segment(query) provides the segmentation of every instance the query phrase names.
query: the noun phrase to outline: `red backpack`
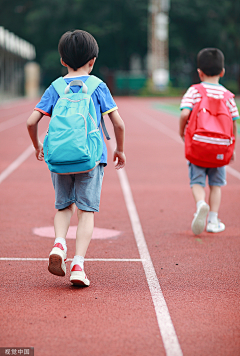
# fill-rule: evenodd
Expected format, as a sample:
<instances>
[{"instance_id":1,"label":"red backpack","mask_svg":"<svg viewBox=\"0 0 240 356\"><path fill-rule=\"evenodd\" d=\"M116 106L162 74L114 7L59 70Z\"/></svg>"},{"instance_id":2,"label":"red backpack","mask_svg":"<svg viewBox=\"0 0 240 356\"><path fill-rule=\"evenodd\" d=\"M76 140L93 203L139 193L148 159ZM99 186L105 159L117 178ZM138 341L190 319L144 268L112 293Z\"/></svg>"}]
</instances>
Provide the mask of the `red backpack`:
<instances>
[{"instance_id":1,"label":"red backpack","mask_svg":"<svg viewBox=\"0 0 240 356\"><path fill-rule=\"evenodd\" d=\"M233 120L229 109L226 104L226 101L235 96L229 91L224 92L224 99L217 99L212 97L208 97L206 90L202 84L198 84L192 86L198 90L202 97L201 101L195 105L191 113L185 134L185 157L192 163L196 165L208 168L211 167L220 167L228 164L233 154L235 141L235 138L233 134Z\"/></svg>"}]
</instances>

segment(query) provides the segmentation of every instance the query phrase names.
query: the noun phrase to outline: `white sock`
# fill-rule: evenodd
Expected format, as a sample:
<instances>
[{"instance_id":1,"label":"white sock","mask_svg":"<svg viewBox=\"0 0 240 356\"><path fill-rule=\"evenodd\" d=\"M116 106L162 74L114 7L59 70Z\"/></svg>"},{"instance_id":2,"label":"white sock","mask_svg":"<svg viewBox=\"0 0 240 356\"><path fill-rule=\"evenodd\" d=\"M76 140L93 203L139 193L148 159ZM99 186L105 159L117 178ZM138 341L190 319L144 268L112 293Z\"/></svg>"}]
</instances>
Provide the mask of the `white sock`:
<instances>
[{"instance_id":1,"label":"white sock","mask_svg":"<svg viewBox=\"0 0 240 356\"><path fill-rule=\"evenodd\" d=\"M78 264L84 271L84 258L83 256L75 255L71 264L71 268L76 264Z\"/></svg>"},{"instance_id":2,"label":"white sock","mask_svg":"<svg viewBox=\"0 0 240 356\"><path fill-rule=\"evenodd\" d=\"M201 204L206 202L203 200L201 200L196 203L197 209L198 210Z\"/></svg>"},{"instance_id":3,"label":"white sock","mask_svg":"<svg viewBox=\"0 0 240 356\"><path fill-rule=\"evenodd\" d=\"M66 241L64 238L59 237L55 239L54 245L57 243L61 243L63 247L65 252L67 252L67 248Z\"/></svg>"},{"instance_id":4,"label":"white sock","mask_svg":"<svg viewBox=\"0 0 240 356\"><path fill-rule=\"evenodd\" d=\"M215 212L210 211L208 217L208 222L215 223L219 222L218 221L218 214L219 213Z\"/></svg>"}]
</instances>

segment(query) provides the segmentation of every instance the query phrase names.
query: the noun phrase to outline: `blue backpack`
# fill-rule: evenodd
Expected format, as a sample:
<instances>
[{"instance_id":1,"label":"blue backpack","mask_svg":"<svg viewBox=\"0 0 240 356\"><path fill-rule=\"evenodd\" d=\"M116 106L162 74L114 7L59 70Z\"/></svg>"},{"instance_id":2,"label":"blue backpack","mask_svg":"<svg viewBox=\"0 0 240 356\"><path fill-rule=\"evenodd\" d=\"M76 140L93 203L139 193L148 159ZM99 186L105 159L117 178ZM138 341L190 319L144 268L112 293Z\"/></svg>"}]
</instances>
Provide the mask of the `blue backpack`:
<instances>
[{"instance_id":1,"label":"blue backpack","mask_svg":"<svg viewBox=\"0 0 240 356\"><path fill-rule=\"evenodd\" d=\"M94 76L90 76L84 84L81 80L73 80L67 85L64 79L60 77L52 83L53 87L58 92L59 98L53 110L48 130L43 143L44 158L50 171L59 174L70 174L87 172L95 168L100 162L103 150L103 145L99 127L97 125L97 117L95 107L91 96L94 91L102 81L98 78ZM71 86L75 85L81 86L80 90L76 93L72 93ZM110 139L106 130L104 122L102 117L101 121L103 130L107 139Z\"/></svg>"}]
</instances>

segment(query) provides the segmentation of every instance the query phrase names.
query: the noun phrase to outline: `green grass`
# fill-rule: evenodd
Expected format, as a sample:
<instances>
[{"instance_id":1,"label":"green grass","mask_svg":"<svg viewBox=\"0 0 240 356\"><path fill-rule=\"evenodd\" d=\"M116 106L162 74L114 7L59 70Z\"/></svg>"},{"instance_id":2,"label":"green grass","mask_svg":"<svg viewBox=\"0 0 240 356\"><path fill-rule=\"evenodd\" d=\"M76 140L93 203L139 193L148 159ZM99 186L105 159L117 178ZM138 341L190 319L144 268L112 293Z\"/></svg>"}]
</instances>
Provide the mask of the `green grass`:
<instances>
[{"instance_id":1,"label":"green grass","mask_svg":"<svg viewBox=\"0 0 240 356\"><path fill-rule=\"evenodd\" d=\"M238 98L235 98L235 101L238 108L239 114L240 112L240 97L236 97ZM238 131L238 135L240 135L240 119L237 120Z\"/></svg>"},{"instance_id":2,"label":"green grass","mask_svg":"<svg viewBox=\"0 0 240 356\"><path fill-rule=\"evenodd\" d=\"M235 98L235 101L239 111L240 113L240 97L236 97L238 98Z\"/></svg>"},{"instance_id":3,"label":"green grass","mask_svg":"<svg viewBox=\"0 0 240 356\"><path fill-rule=\"evenodd\" d=\"M170 102L163 103L162 101L160 102L156 102L152 103L152 107L157 110L165 112L172 115L180 117L180 111L179 106L180 108L180 102L178 103L168 103ZM239 111L240 113L240 99L239 97L235 99ZM240 119L237 120L238 131L238 135L240 135Z\"/></svg>"}]
</instances>

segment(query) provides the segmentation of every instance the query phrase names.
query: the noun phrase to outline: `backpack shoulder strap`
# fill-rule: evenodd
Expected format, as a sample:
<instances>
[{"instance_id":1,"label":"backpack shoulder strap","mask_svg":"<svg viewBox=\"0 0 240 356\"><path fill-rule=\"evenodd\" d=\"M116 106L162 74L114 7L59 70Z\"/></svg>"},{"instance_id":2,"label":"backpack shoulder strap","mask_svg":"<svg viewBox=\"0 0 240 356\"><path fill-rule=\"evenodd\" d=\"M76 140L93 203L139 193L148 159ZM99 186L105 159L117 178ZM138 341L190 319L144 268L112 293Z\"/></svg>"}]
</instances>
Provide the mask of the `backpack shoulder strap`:
<instances>
[{"instance_id":1,"label":"backpack shoulder strap","mask_svg":"<svg viewBox=\"0 0 240 356\"><path fill-rule=\"evenodd\" d=\"M224 99L227 101L232 98L236 97L235 96L233 93L228 90L227 89L224 93Z\"/></svg>"},{"instance_id":2,"label":"backpack shoulder strap","mask_svg":"<svg viewBox=\"0 0 240 356\"><path fill-rule=\"evenodd\" d=\"M87 85L88 89L88 94L90 95L94 94L93 93L96 89L102 82L102 80L93 75L92 75L86 80L85 84Z\"/></svg>"},{"instance_id":3,"label":"backpack shoulder strap","mask_svg":"<svg viewBox=\"0 0 240 356\"><path fill-rule=\"evenodd\" d=\"M64 77L59 77L59 78L52 82L52 84L54 88L57 92L59 96L63 95L64 93L64 91L67 85L64 79L62 78Z\"/></svg>"},{"instance_id":4,"label":"backpack shoulder strap","mask_svg":"<svg viewBox=\"0 0 240 356\"><path fill-rule=\"evenodd\" d=\"M102 82L103 81L95 76L91 75L86 81L85 84L87 85L88 89L88 94L90 95L94 94L93 93L96 89ZM110 137L106 128L103 116L101 116L101 122L102 129L107 140L110 140Z\"/></svg>"},{"instance_id":5,"label":"backpack shoulder strap","mask_svg":"<svg viewBox=\"0 0 240 356\"><path fill-rule=\"evenodd\" d=\"M196 88L198 91L202 96L206 96L207 95L207 91L206 90L202 84L194 84L196 85L192 85L192 87ZM224 98L226 101L229 100L229 99L234 97L235 95L228 90L227 89L224 93Z\"/></svg>"},{"instance_id":6,"label":"backpack shoulder strap","mask_svg":"<svg viewBox=\"0 0 240 356\"><path fill-rule=\"evenodd\" d=\"M205 97L207 93L206 90L202 84L201 83L199 84L195 84L191 86L193 87L198 90L198 91L201 95L203 97L204 95Z\"/></svg>"}]
</instances>

